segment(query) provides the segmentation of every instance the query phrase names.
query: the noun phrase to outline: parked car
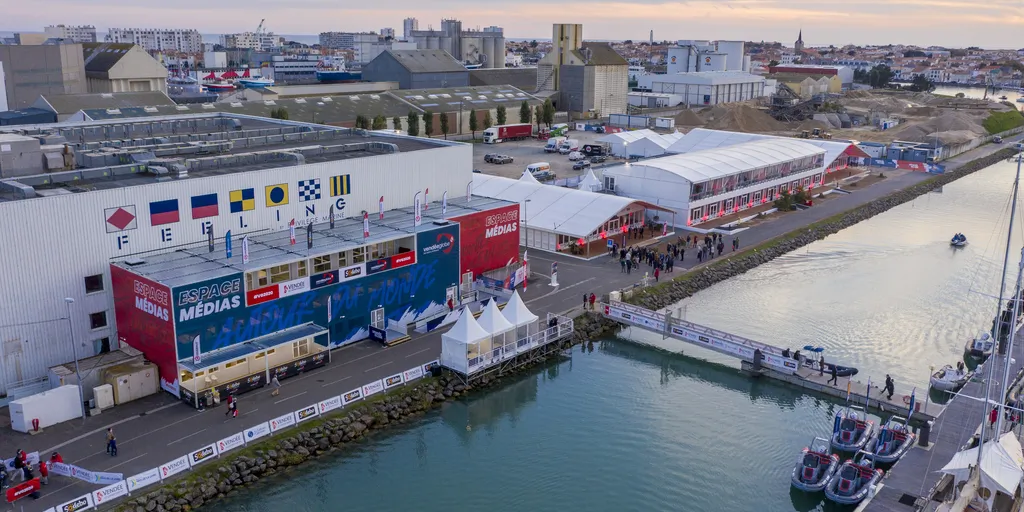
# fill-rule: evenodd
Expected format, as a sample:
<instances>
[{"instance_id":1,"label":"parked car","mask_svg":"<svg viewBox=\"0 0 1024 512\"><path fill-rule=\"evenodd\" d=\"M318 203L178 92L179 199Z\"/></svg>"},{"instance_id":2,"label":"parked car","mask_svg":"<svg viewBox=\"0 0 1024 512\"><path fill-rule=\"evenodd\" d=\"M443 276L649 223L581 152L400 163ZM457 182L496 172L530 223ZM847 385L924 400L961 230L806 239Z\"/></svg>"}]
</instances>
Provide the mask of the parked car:
<instances>
[{"instance_id":1,"label":"parked car","mask_svg":"<svg viewBox=\"0 0 1024 512\"><path fill-rule=\"evenodd\" d=\"M587 168L590 167L591 163L584 159L578 161L573 165L572 169L575 170L582 170Z\"/></svg>"},{"instance_id":2,"label":"parked car","mask_svg":"<svg viewBox=\"0 0 1024 512\"><path fill-rule=\"evenodd\" d=\"M534 178L541 182L554 180L556 178L555 174L549 171L541 171L533 174Z\"/></svg>"},{"instance_id":3,"label":"parked car","mask_svg":"<svg viewBox=\"0 0 1024 512\"><path fill-rule=\"evenodd\" d=\"M490 154L485 154L484 160L488 163L491 163L494 157L499 156L498 154L492 154L494 153Z\"/></svg>"},{"instance_id":4,"label":"parked car","mask_svg":"<svg viewBox=\"0 0 1024 512\"><path fill-rule=\"evenodd\" d=\"M578 151L573 151L575 152L570 152L568 155L568 159L571 161L583 160L585 157L582 153Z\"/></svg>"},{"instance_id":5,"label":"parked car","mask_svg":"<svg viewBox=\"0 0 1024 512\"><path fill-rule=\"evenodd\" d=\"M481 173L482 171L478 169L473 169L472 173Z\"/></svg>"},{"instance_id":6,"label":"parked car","mask_svg":"<svg viewBox=\"0 0 1024 512\"><path fill-rule=\"evenodd\" d=\"M486 154L485 157L485 161L491 163L498 164L502 164L513 163L513 158L507 155L495 154Z\"/></svg>"},{"instance_id":7,"label":"parked car","mask_svg":"<svg viewBox=\"0 0 1024 512\"><path fill-rule=\"evenodd\" d=\"M998 144L1003 142L1003 140L1001 136L994 136L992 140L992 142Z\"/></svg>"},{"instance_id":8,"label":"parked car","mask_svg":"<svg viewBox=\"0 0 1024 512\"><path fill-rule=\"evenodd\" d=\"M594 156L590 158L590 163L595 164L604 163L607 159L608 158L604 155L597 155L599 156Z\"/></svg>"}]
</instances>

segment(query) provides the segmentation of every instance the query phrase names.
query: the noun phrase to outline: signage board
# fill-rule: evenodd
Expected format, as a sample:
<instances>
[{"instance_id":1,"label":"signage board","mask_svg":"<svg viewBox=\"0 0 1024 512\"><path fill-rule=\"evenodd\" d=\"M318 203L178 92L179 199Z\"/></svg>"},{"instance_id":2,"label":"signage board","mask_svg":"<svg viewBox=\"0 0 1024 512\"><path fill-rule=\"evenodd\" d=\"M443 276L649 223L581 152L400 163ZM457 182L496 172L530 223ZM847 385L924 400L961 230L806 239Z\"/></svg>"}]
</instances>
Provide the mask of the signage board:
<instances>
[{"instance_id":1,"label":"signage board","mask_svg":"<svg viewBox=\"0 0 1024 512\"><path fill-rule=\"evenodd\" d=\"M314 418L319 415L318 409L318 405L310 405L294 412L296 422L300 423L303 421Z\"/></svg>"},{"instance_id":2,"label":"signage board","mask_svg":"<svg viewBox=\"0 0 1024 512\"><path fill-rule=\"evenodd\" d=\"M386 343L386 330L378 328L373 326L369 326L369 339L382 343Z\"/></svg>"},{"instance_id":3,"label":"signage board","mask_svg":"<svg viewBox=\"0 0 1024 512\"><path fill-rule=\"evenodd\" d=\"M189 454L190 464L193 467L201 463L214 458L218 455L216 442L214 443L203 447Z\"/></svg>"},{"instance_id":4,"label":"signage board","mask_svg":"<svg viewBox=\"0 0 1024 512\"><path fill-rule=\"evenodd\" d=\"M339 278L341 282L359 278L365 275L366 273L364 269L365 265L362 263L340 269L339 272Z\"/></svg>"},{"instance_id":5,"label":"signage board","mask_svg":"<svg viewBox=\"0 0 1024 512\"><path fill-rule=\"evenodd\" d=\"M217 446L217 450L218 454L223 454L228 451L245 445L245 440L244 433L240 432L218 441Z\"/></svg>"},{"instance_id":6,"label":"signage board","mask_svg":"<svg viewBox=\"0 0 1024 512\"><path fill-rule=\"evenodd\" d=\"M403 373L399 373L388 377L383 380L384 388L387 389L403 384Z\"/></svg>"},{"instance_id":7,"label":"signage board","mask_svg":"<svg viewBox=\"0 0 1024 512\"><path fill-rule=\"evenodd\" d=\"M342 395L342 401L343 405L347 405L353 402L360 400L362 397L362 388L357 388Z\"/></svg>"},{"instance_id":8,"label":"signage board","mask_svg":"<svg viewBox=\"0 0 1024 512\"><path fill-rule=\"evenodd\" d=\"M246 302L248 306L252 306L272 301L278 299L280 296L280 287L277 283L272 285L247 291L246 294Z\"/></svg>"},{"instance_id":9,"label":"signage board","mask_svg":"<svg viewBox=\"0 0 1024 512\"><path fill-rule=\"evenodd\" d=\"M335 396L319 402L318 405L319 413L322 415L328 412L342 407L342 398L339 396Z\"/></svg>"},{"instance_id":10,"label":"signage board","mask_svg":"<svg viewBox=\"0 0 1024 512\"><path fill-rule=\"evenodd\" d=\"M187 470L190 469L189 460L189 456L182 456L158 467L161 480L165 480L172 476Z\"/></svg>"},{"instance_id":11,"label":"signage board","mask_svg":"<svg viewBox=\"0 0 1024 512\"><path fill-rule=\"evenodd\" d=\"M391 258L383 258L366 262L366 271L367 275L372 275L381 272L386 271L391 269Z\"/></svg>"},{"instance_id":12,"label":"signage board","mask_svg":"<svg viewBox=\"0 0 1024 512\"><path fill-rule=\"evenodd\" d=\"M92 501L91 493L90 493L62 504L55 508L59 512L77 512L92 509L94 505Z\"/></svg>"},{"instance_id":13,"label":"signage board","mask_svg":"<svg viewBox=\"0 0 1024 512\"><path fill-rule=\"evenodd\" d=\"M419 366L403 371L403 378L405 382L408 382L422 377L424 372L423 371L423 367Z\"/></svg>"},{"instance_id":14,"label":"signage board","mask_svg":"<svg viewBox=\"0 0 1024 512\"><path fill-rule=\"evenodd\" d=\"M414 264L416 263L416 253L411 251L410 252L400 253L395 255L390 258L390 268L395 269Z\"/></svg>"},{"instance_id":15,"label":"signage board","mask_svg":"<svg viewBox=\"0 0 1024 512\"><path fill-rule=\"evenodd\" d=\"M384 391L384 386L382 380L377 380L362 386L362 393L363 397L368 397L372 395Z\"/></svg>"},{"instance_id":16,"label":"signage board","mask_svg":"<svg viewBox=\"0 0 1024 512\"><path fill-rule=\"evenodd\" d=\"M159 468L154 468L130 477L126 480L128 492L133 492L144 487L157 483L161 480Z\"/></svg>"},{"instance_id":17,"label":"signage board","mask_svg":"<svg viewBox=\"0 0 1024 512\"><path fill-rule=\"evenodd\" d=\"M339 270L331 270L331 271L319 273L313 275L309 277L309 285L311 290L317 289L339 283Z\"/></svg>"},{"instance_id":18,"label":"signage board","mask_svg":"<svg viewBox=\"0 0 1024 512\"><path fill-rule=\"evenodd\" d=\"M34 493L41 489L41 482L37 477L28 481L7 488L5 496L8 503L13 503Z\"/></svg>"},{"instance_id":19,"label":"signage board","mask_svg":"<svg viewBox=\"0 0 1024 512\"><path fill-rule=\"evenodd\" d=\"M270 420L270 428L271 432L276 432L282 429L295 425L296 423L295 415L292 413L288 413L290 414L283 415L277 418Z\"/></svg>"},{"instance_id":20,"label":"signage board","mask_svg":"<svg viewBox=\"0 0 1024 512\"><path fill-rule=\"evenodd\" d=\"M246 444L254 441L271 433L269 422L265 422L243 431L244 440Z\"/></svg>"},{"instance_id":21,"label":"signage board","mask_svg":"<svg viewBox=\"0 0 1024 512\"><path fill-rule=\"evenodd\" d=\"M120 481L93 492L92 497L94 504L98 507L103 504L128 494L128 489L126 481Z\"/></svg>"},{"instance_id":22,"label":"signage board","mask_svg":"<svg viewBox=\"0 0 1024 512\"><path fill-rule=\"evenodd\" d=\"M303 293L311 289L309 278L301 278L299 279L293 280L282 283L279 284L279 296L282 297Z\"/></svg>"}]
</instances>

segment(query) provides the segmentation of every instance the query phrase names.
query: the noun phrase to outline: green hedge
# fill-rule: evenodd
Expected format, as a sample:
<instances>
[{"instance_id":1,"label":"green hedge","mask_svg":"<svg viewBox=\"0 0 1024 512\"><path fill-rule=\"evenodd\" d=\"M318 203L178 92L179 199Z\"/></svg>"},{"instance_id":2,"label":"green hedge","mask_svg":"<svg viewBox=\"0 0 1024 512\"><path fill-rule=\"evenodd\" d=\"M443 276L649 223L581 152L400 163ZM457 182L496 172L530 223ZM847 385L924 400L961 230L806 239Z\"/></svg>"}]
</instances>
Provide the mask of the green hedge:
<instances>
[{"instance_id":1,"label":"green hedge","mask_svg":"<svg viewBox=\"0 0 1024 512\"><path fill-rule=\"evenodd\" d=\"M983 123L983 127L987 130L989 134L998 134L1019 127L1024 126L1024 115L1019 111L1015 109L1011 111L997 112L992 112L988 118Z\"/></svg>"}]
</instances>

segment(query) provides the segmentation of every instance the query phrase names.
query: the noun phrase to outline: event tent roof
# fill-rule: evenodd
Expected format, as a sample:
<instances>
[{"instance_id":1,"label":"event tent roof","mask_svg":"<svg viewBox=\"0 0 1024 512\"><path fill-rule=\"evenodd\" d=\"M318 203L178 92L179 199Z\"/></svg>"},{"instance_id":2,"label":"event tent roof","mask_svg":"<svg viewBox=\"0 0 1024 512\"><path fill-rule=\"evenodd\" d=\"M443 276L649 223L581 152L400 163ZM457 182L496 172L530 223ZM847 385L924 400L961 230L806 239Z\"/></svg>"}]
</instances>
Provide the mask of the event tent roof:
<instances>
[{"instance_id":1,"label":"event tent roof","mask_svg":"<svg viewBox=\"0 0 1024 512\"><path fill-rule=\"evenodd\" d=\"M801 143L812 145L825 150L825 160L826 166L830 164L843 154L865 158L870 157L854 144L849 142L817 139L796 139L767 135L696 128L681 137L667 148L667 152L672 154L687 153L725 147L748 142L762 140L776 140L797 141Z\"/></svg>"},{"instance_id":2,"label":"event tent roof","mask_svg":"<svg viewBox=\"0 0 1024 512\"><path fill-rule=\"evenodd\" d=\"M597 178L592 169L588 169L586 176L580 181L577 187L578 190L591 191L602 188L603 185L601 181Z\"/></svg>"},{"instance_id":3,"label":"event tent roof","mask_svg":"<svg viewBox=\"0 0 1024 512\"><path fill-rule=\"evenodd\" d=\"M981 459L982 479L983 486L997 490L1009 495L1014 495L1024 475L1022 468L1024 464L1024 457L1021 446L1014 434L1012 432L1003 434L998 443L990 442L985 444ZM949 463L939 471L953 475L957 481L963 481L969 478L972 468L977 464L979 447L975 447L955 454Z\"/></svg>"},{"instance_id":4,"label":"event tent roof","mask_svg":"<svg viewBox=\"0 0 1024 512\"><path fill-rule=\"evenodd\" d=\"M528 173L518 180L478 173L473 175L472 193L476 195L520 203L522 216L527 227L548 230L576 237L584 237L589 235L622 210L630 205L639 204L651 209L668 212L672 210L646 202L612 195L541 184Z\"/></svg>"},{"instance_id":5,"label":"event tent roof","mask_svg":"<svg viewBox=\"0 0 1024 512\"><path fill-rule=\"evenodd\" d=\"M476 320L472 314L462 314L452 327L447 332L442 335L443 340L449 342L455 342L468 345L477 343L487 339L491 336Z\"/></svg>"},{"instance_id":6,"label":"event tent roof","mask_svg":"<svg viewBox=\"0 0 1024 512\"><path fill-rule=\"evenodd\" d=\"M530 311L529 311L516 290L513 295L505 307L502 312L506 319L512 324L516 326L520 326L532 323L537 321L538 317Z\"/></svg>"},{"instance_id":7,"label":"event tent roof","mask_svg":"<svg viewBox=\"0 0 1024 512\"><path fill-rule=\"evenodd\" d=\"M494 335L509 331L516 327L506 319L502 314L495 300L490 300L483 310L477 320L481 327L492 335Z\"/></svg>"},{"instance_id":8,"label":"event tent roof","mask_svg":"<svg viewBox=\"0 0 1024 512\"><path fill-rule=\"evenodd\" d=\"M697 183L737 174L765 166L826 153L822 148L794 139L777 138L770 140L755 140L722 147L650 159L631 165L659 169L677 175L692 183Z\"/></svg>"}]
</instances>

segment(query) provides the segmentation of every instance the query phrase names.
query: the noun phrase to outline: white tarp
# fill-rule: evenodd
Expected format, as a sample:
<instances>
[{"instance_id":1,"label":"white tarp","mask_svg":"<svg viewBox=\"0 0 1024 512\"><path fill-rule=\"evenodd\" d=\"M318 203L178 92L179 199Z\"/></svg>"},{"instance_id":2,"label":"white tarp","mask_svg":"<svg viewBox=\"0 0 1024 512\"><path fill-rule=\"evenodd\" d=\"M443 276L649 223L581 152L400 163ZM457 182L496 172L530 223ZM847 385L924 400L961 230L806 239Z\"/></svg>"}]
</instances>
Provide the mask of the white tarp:
<instances>
[{"instance_id":1,"label":"white tarp","mask_svg":"<svg viewBox=\"0 0 1024 512\"><path fill-rule=\"evenodd\" d=\"M538 332L538 317L530 311L522 300L516 290L513 295L502 311L505 318L512 324L516 326L516 338L519 340Z\"/></svg>"},{"instance_id":2,"label":"white tarp","mask_svg":"<svg viewBox=\"0 0 1024 512\"><path fill-rule=\"evenodd\" d=\"M597 192L603 188L602 182L597 178L592 169L588 169L586 176L580 181L577 187L578 190L593 192Z\"/></svg>"},{"instance_id":3,"label":"white tarp","mask_svg":"<svg viewBox=\"0 0 1024 512\"><path fill-rule=\"evenodd\" d=\"M463 314L448 331L442 335L442 351L440 359L441 365L464 374L471 374L470 360L479 358L482 353L489 353L491 349L490 342L490 334L480 326L472 314Z\"/></svg>"},{"instance_id":4,"label":"white tarp","mask_svg":"<svg viewBox=\"0 0 1024 512\"><path fill-rule=\"evenodd\" d=\"M992 442L985 443L981 462L982 486L1002 492L1008 495L1014 495L1024 475L1024 458L1020 444L1012 433L1005 433L1000 439L998 443ZM956 482L965 481L969 478L972 468L977 465L979 448L976 447L956 453L948 464L939 471L955 476Z\"/></svg>"},{"instance_id":5,"label":"white tarp","mask_svg":"<svg viewBox=\"0 0 1024 512\"><path fill-rule=\"evenodd\" d=\"M504 317L497 305L497 301L491 298L478 319L479 326L491 334L493 348L496 349L507 346L514 350L516 345L515 326Z\"/></svg>"},{"instance_id":6,"label":"white tarp","mask_svg":"<svg viewBox=\"0 0 1024 512\"><path fill-rule=\"evenodd\" d=\"M675 141L667 148L667 152L671 154L688 153L710 149L725 147L757 140L773 140L784 139L793 140L790 138L759 134L695 128ZM825 150L825 161L826 167L842 155L852 144L848 142L817 139L801 139L800 142L810 144Z\"/></svg>"}]
</instances>

